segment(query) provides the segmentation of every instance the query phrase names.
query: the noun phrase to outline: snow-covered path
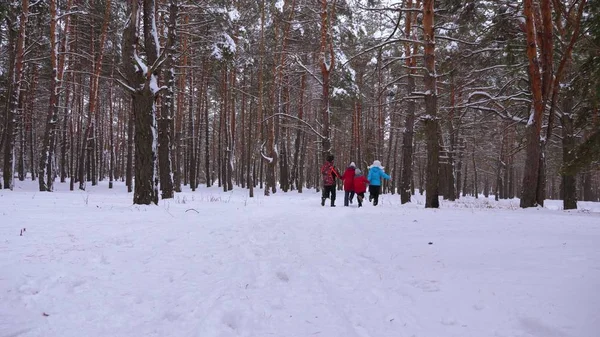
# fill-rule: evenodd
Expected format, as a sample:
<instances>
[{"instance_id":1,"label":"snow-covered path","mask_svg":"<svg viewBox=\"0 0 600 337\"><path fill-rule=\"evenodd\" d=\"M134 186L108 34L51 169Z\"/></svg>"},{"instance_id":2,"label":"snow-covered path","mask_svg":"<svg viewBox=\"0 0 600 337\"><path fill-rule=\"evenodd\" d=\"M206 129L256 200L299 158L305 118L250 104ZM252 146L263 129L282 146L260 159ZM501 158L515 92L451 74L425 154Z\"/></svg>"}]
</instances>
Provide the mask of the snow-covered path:
<instances>
[{"instance_id":1,"label":"snow-covered path","mask_svg":"<svg viewBox=\"0 0 600 337\"><path fill-rule=\"evenodd\" d=\"M247 199L245 190L224 193L214 188L179 194L174 200L155 206L135 207L121 185L111 192L104 186L91 188L89 192L58 191L53 193L38 193L27 183L13 192L0 191L0 337L17 336L216 336L293 336L354 337L415 336L598 337L600 330L600 204L580 203L584 211L567 212L545 209L517 209L518 201L463 200L455 203L444 202L439 210L426 210L417 204L400 206L398 196L383 196L381 207L341 208L321 207L316 192L278 194ZM559 202L548 201L549 208L558 208Z\"/></svg>"}]
</instances>

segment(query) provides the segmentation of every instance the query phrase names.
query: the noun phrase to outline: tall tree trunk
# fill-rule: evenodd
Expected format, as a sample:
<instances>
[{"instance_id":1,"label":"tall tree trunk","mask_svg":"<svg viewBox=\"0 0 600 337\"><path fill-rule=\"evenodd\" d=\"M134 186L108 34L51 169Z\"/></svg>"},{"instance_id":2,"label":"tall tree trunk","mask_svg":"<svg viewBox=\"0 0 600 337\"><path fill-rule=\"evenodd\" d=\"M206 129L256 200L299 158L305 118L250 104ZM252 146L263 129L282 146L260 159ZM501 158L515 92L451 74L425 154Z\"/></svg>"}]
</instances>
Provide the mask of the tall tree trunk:
<instances>
[{"instance_id":1,"label":"tall tree trunk","mask_svg":"<svg viewBox=\"0 0 600 337\"><path fill-rule=\"evenodd\" d=\"M426 189L426 208L439 208L439 202L438 196L439 188L439 153L438 132L437 107L437 92L435 62L435 46L434 23L434 0L424 0L423 9L423 24L425 45L424 52L425 69L424 78L424 82L426 91L425 98L425 110L427 117L425 120L425 124L427 143L427 166Z\"/></svg>"},{"instance_id":2,"label":"tall tree trunk","mask_svg":"<svg viewBox=\"0 0 600 337\"><path fill-rule=\"evenodd\" d=\"M126 184L128 193L133 192L133 158L135 130L135 115L133 109L133 100L130 105L129 118L127 130L127 152L126 175Z\"/></svg>"},{"instance_id":3,"label":"tall tree trunk","mask_svg":"<svg viewBox=\"0 0 600 337\"><path fill-rule=\"evenodd\" d=\"M563 107L561 116L562 132L562 151L563 163L568 163L572 161L576 155L574 150L576 146L572 116L573 104L573 94L570 89L563 102ZM563 209L577 209L577 177L575 172L561 172L561 192L563 200Z\"/></svg>"},{"instance_id":4,"label":"tall tree trunk","mask_svg":"<svg viewBox=\"0 0 600 337\"><path fill-rule=\"evenodd\" d=\"M172 128L172 118L174 111L174 89L175 85L174 62L174 55L176 50L177 30L178 0L170 0L169 5L169 15L168 32L166 50L166 59L164 65L165 70L164 73L167 90L161 109L161 113L159 125L158 141L160 182L160 186L162 199L174 198L174 193L171 158L171 155L173 147L171 142Z\"/></svg>"},{"instance_id":5,"label":"tall tree trunk","mask_svg":"<svg viewBox=\"0 0 600 337\"><path fill-rule=\"evenodd\" d=\"M209 129L209 111L208 107L205 107L204 112L204 134L205 140L204 144L205 148L205 161L206 179L206 183L207 187L211 187L214 181L212 178L212 173L210 167L210 139L209 134L210 136Z\"/></svg>"},{"instance_id":6,"label":"tall tree trunk","mask_svg":"<svg viewBox=\"0 0 600 337\"><path fill-rule=\"evenodd\" d=\"M136 1L129 3L130 17L124 33L123 51L124 57L124 65L127 84L125 84L126 89L130 91L133 102L133 110L135 117L135 181L133 203L138 204L158 204L158 179L156 169L157 152L156 97L159 92L157 74L161 71L158 67L158 57L160 53L160 49L156 27L155 0L144 0L140 9ZM146 61L139 58L136 49L138 26L138 16L143 11L143 36Z\"/></svg>"},{"instance_id":7,"label":"tall tree trunk","mask_svg":"<svg viewBox=\"0 0 600 337\"><path fill-rule=\"evenodd\" d=\"M186 70L188 55L188 53L184 53L180 62L181 67L180 70L177 98L177 114L175 117L175 135L174 146L175 162L173 182L174 182L174 188L176 192L182 192L181 186L185 176L184 171L185 163L182 162L182 158L185 159L184 152L182 148L184 129L185 111L184 107L185 97L184 99L186 80ZM182 50L188 50L188 38L186 34L182 38ZM189 15L184 15L183 21L186 26L189 22Z\"/></svg>"},{"instance_id":8,"label":"tall tree trunk","mask_svg":"<svg viewBox=\"0 0 600 337\"><path fill-rule=\"evenodd\" d=\"M17 38L17 42L15 46L13 69L11 83L11 89L9 99L6 122L6 127L4 133L4 165L3 172L4 188L13 190L14 186L14 158L15 138L14 131L15 117L17 114L19 97L21 89L23 74L25 38L26 38L26 29L29 13L29 0L22 0L21 5L21 15L19 21L19 28Z\"/></svg>"},{"instance_id":9,"label":"tall tree trunk","mask_svg":"<svg viewBox=\"0 0 600 337\"><path fill-rule=\"evenodd\" d=\"M562 129L563 163L567 163L573 160L574 154L572 151L576 145L573 130L573 122L571 118L571 114L566 112L562 114L561 121ZM563 209L567 210L570 209L577 209L577 183L576 174L570 173L561 173L561 183L563 199Z\"/></svg>"},{"instance_id":10,"label":"tall tree trunk","mask_svg":"<svg viewBox=\"0 0 600 337\"><path fill-rule=\"evenodd\" d=\"M28 151L30 169L32 181L35 181L37 176L37 168L35 158L35 139L36 141L35 132L35 122L34 113L35 109L34 105L35 95L37 89L38 81L38 76L39 72L37 66L33 66L33 73L29 90L27 107L25 119L26 136L28 140L28 149L25 150Z\"/></svg>"},{"instance_id":11,"label":"tall tree trunk","mask_svg":"<svg viewBox=\"0 0 600 337\"><path fill-rule=\"evenodd\" d=\"M84 131L83 144L88 144L88 140L92 140L91 148L93 152L95 145L96 139L95 135L97 127L94 123L98 100L99 84L99 80L102 67L102 63L104 55L104 46L106 38L111 11L111 0L107 0L105 6L105 11L103 24L101 32L100 41L98 45L97 55L94 55L94 59L93 72L90 78L90 89L88 101L88 111L86 127ZM79 188L85 191L84 167L85 165L86 152L90 146L82 146L79 163L80 166L79 171ZM94 167L95 165L95 158L91 158L94 162L88 162L88 164L92 166L92 179L93 185L97 184Z\"/></svg>"},{"instance_id":12,"label":"tall tree trunk","mask_svg":"<svg viewBox=\"0 0 600 337\"><path fill-rule=\"evenodd\" d=\"M58 14L56 0L50 0L50 44L51 50L50 57L52 70L50 82L50 98L49 100L45 131L43 139L43 145L40 153L39 172L38 170L39 180L39 191L53 191L52 162L54 151L51 143L55 137L56 126L58 123L58 111L59 95L62 78L63 69L59 69L59 60L57 32L57 18Z\"/></svg>"},{"instance_id":13,"label":"tall tree trunk","mask_svg":"<svg viewBox=\"0 0 600 337\"><path fill-rule=\"evenodd\" d=\"M321 151L323 161L330 153L331 148L330 127L330 82L331 72L334 68L335 60L332 37L330 32L334 13L329 13L329 6L327 0L320 0L321 8L320 15L321 19L320 46L320 60L319 60L322 79L321 115L322 133L322 147Z\"/></svg>"},{"instance_id":14,"label":"tall tree trunk","mask_svg":"<svg viewBox=\"0 0 600 337\"><path fill-rule=\"evenodd\" d=\"M195 133L194 108L194 95L192 95L193 91L194 83L194 77L193 74L190 78L190 85L189 83L190 92L188 104L188 123L187 148L189 159L188 165L189 179L190 187L193 192L197 188L196 165L196 144L194 135Z\"/></svg>"},{"instance_id":15,"label":"tall tree trunk","mask_svg":"<svg viewBox=\"0 0 600 337\"><path fill-rule=\"evenodd\" d=\"M477 167L475 157L475 147L473 146L472 156L473 168L473 193L476 199L477 199L479 194L478 177ZM466 186L466 173L465 175L465 188Z\"/></svg>"},{"instance_id":16,"label":"tall tree trunk","mask_svg":"<svg viewBox=\"0 0 600 337\"><path fill-rule=\"evenodd\" d=\"M17 161L17 169L18 177L19 181L24 181L25 177L25 158L26 144L25 140L26 136L25 134L24 119L24 114L23 112L25 108L25 99L26 95L22 89L19 95L18 113L15 116L15 122L18 122L19 146L19 153ZM34 94L33 92L28 94L29 96Z\"/></svg>"},{"instance_id":17,"label":"tall tree trunk","mask_svg":"<svg viewBox=\"0 0 600 337\"><path fill-rule=\"evenodd\" d=\"M455 89L454 76L451 79L451 107L449 116L448 121L448 127L450 147L448 154L448 168L447 185L448 189L445 198L451 201L455 201L456 197L456 169L455 154L457 150L457 137L458 139L457 131L454 126L455 108Z\"/></svg>"},{"instance_id":18,"label":"tall tree trunk","mask_svg":"<svg viewBox=\"0 0 600 337\"><path fill-rule=\"evenodd\" d=\"M538 35L542 42L540 46L541 52L541 65L542 105L544 108L549 104L550 93L552 89L552 81L554 73L553 68L553 33L551 0L540 0L541 25L538 27L536 22L535 30L539 30ZM538 179L536 189L536 201L538 205L543 206L546 189L546 162L545 158L546 150L546 145L552 133L553 121L554 119L552 115L549 115L547 130L547 137L540 139L540 151L538 171Z\"/></svg>"},{"instance_id":19,"label":"tall tree trunk","mask_svg":"<svg viewBox=\"0 0 600 337\"><path fill-rule=\"evenodd\" d=\"M303 183L300 178L301 176L301 172L299 160L300 153L300 149L302 137L301 122L299 122L303 120L304 108L304 95L306 88L306 73L302 73L301 78L301 84L299 96L298 107L298 120L297 125L296 136L294 141L293 170L293 177L294 183L298 191L298 193L302 193L302 185Z\"/></svg>"},{"instance_id":20,"label":"tall tree trunk","mask_svg":"<svg viewBox=\"0 0 600 337\"><path fill-rule=\"evenodd\" d=\"M230 191L233 189L233 167L235 151L235 145L236 137L235 139L236 125L236 118L235 99L234 90L236 87L236 72L235 67L231 67L229 71L229 76L230 76L228 92L229 97L230 123L228 131L228 141L227 164L226 162L227 170L227 190Z\"/></svg>"},{"instance_id":21,"label":"tall tree trunk","mask_svg":"<svg viewBox=\"0 0 600 337\"><path fill-rule=\"evenodd\" d=\"M262 151L264 143L264 129L263 125L264 111L263 95L264 91L264 69L265 47L265 25L266 21L265 14L265 7L266 5L265 0L261 0L261 20L260 41L259 64L258 87L258 110L257 127L259 131L258 134L258 141L261 145L260 147L261 155L259 172L259 180L260 188L263 189L263 169L264 167ZM264 193L268 196L268 186Z\"/></svg>"},{"instance_id":22,"label":"tall tree trunk","mask_svg":"<svg viewBox=\"0 0 600 337\"><path fill-rule=\"evenodd\" d=\"M528 71L529 75L530 89L532 93L533 105L531 109L529 121L526 130L526 156L522 190L520 203L520 207L524 208L537 206L538 202L537 198L540 161L541 152L539 140L540 138L544 108L543 104L542 87L536 44L535 28L534 23L533 0L524 0L524 13L526 24L527 55L529 63Z\"/></svg>"},{"instance_id":23,"label":"tall tree trunk","mask_svg":"<svg viewBox=\"0 0 600 337\"><path fill-rule=\"evenodd\" d=\"M71 116L70 102L71 91L72 85L68 85L65 95L65 103L63 121L61 133L61 160L60 175L61 177L60 182L62 183L66 182L67 172L69 166L67 158L68 148L67 136L68 122ZM71 77L72 76L67 76L67 83ZM69 145L72 146L72 143ZM112 91L112 85L111 88Z\"/></svg>"}]
</instances>

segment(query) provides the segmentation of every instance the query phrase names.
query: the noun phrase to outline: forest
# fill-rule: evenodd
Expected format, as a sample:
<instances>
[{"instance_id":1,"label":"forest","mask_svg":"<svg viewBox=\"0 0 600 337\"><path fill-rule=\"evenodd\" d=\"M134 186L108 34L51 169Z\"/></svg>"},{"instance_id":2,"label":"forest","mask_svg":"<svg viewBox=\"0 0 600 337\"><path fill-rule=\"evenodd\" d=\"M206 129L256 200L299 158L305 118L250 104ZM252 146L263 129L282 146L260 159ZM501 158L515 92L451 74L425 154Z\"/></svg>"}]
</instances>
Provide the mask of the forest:
<instances>
[{"instance_id":1,"label":"forest","mask_svg":"<svg viewBox=\"0 0 600 337\"><path fill-rule=\"evenodd\" d=\"M0 162L3 189L14 189L16 181L37 180L40 191L52 192L56 183L68 183L73 191L103 182L124 181L136 204L157 204L160 199L172 198L187 185L194 191L200 184L228 191L236 188L247 189L250 198L258 190L265 195L321 188L320 167L329 153L335 155L335 163L341 170L354 161L361 170L378 159L392 178L382 189L407 203L415 193L425 194L425 208L437 208L441 199L454 200L464 196L493 196L497 199L520 198L520 208L542 206L547 199L563 199L563 209L577 209L577 201L600 201L600 1L591 0L251 0L5 0L0 3Z\"/></svg>"}]
</instances>

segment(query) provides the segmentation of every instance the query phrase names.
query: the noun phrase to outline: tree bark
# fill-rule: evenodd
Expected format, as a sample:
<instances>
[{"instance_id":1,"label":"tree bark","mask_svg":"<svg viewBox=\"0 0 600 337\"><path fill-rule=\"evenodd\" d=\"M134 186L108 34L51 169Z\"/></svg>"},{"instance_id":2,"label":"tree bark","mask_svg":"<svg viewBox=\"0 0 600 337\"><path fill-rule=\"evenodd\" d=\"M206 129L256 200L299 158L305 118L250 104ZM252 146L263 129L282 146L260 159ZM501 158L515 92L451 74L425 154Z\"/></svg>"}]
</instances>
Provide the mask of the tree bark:
<instances>
[{"instance_id":1,"label":"tree bark","mask_svg":"<svg viewBox=\"0 0 600 337\"><path fill-rule=\"evenodd\" d=\"M423 18L424 38L425 44L424 53L425 67L424 80L426 92L425 97L425 110L427 117L425 120L425 124L427 143L427 166L426 189L426 208L439 208L439 202L438 196L439 190L439 153L438 132L437 107L437 95L435 61L434 11L434 0L424 0L423 13Z\"/></svg>"},{"instance_id":2,"label":"tree bark","mask_svg":"<svg viewBox=\"0 0 600 337\"><path fill-rule=\"evenodd\" d=\"M123 60L127 84L124 84L131 94L135 119L135 181L133 203L138 204L158 204L158 179L156 170L157 150L156 97L159 93L158 82L159 67L157 62L160 51L156 21L155 0L144 0L142 9L138 7L138 2L134 1L129 3L130 18L124 33L123 50L124 56ZM143 10L143 37L146 60L142 60L138 55L136 50L138 26L138 16Z\"/></svg>"},{"instance_id":3,"label":"tree bark","mask_svg":"<svg viewBox=\"0 0 600 337\"><path fill-rule=\"evenodd\" d=\"M320 48L320 67L322 79L321 114L322 134L322 150L322 161L331 153L330 122L330 81L331 73L335 65L335 57L332 38L330 32L332 22L334 15L329 13L329 6L327 0L320 0L321 8L320 15L321 19Z\"/></svg>"},{"instance_id":4,"label":"tree bark","mask_svg":"<svg viewBox=\"0 0 600 337\"><path fill-rule=\"evenodd\" d=\"M133 109L133 100L130 105L131 109L129 113L129 118L127 130L127 152L126 175L126 184L128 193L133 192L133 156L135 138L135 115Z\"/></svg>"},{"instance_id":5,"label":"tree bark","mask_svg":"<svg viewBox=\"0 0 600 337\"><path fill-rule=\"evenodd\" d=\"M541 149L540 148L540 138L543 114L544 110L539 62L537 54L533 7L533 0L524 0L524 13L526 24L527 55L529 63L528 71L529 75L530 89L532 93L533 105L531 109L529 121L526 130L526 156L520 203L520 207L524 208L538 206L537 196Z\"/></svg>"},{"instance_id":6,"label":"tree bark","mask_svg":"<svg viewBox=\"0 0 600 337\"><path fill-rule=\"evenodd\" d=\"M15 117L17 114L19 97L21 90L23 74L25 40L26 36L26 29L29 13L29 0L22 0L21 5L21 13L19 23L19 28L17 38L17 42L15 46L14 61L11 83L11 92L9 98L6 122L6 127L4 133L4 165L3 172L4 188L13 190L14 186L14 158L15 138L14 131Z\"/></svg>"},{"instance_id":7,"label":"tree bark","mask_svg":"<svg viewBox=\"0 0 600 337\"><path fill-rule=\"evenodd\" d=\"M167 91L161 109L161 113L159 125L158 140L160 183L161 195L162 199L174 198L174 192L172 168L171 155L173 148L171 141L172 129L172 118L174 111L174 89L175 85L174 62L174 56L176 47L177 35L178 0L170 0L169 5L169 13L168 32L166 50L166 59L164 65L164 75Z\"/></svg>"},{"instance_id":8,"label":"tree bark","mask_svg":"<svg viewBox=\"0 0 600 337\"><path fill-rule=\"evenodd\" d=\"M61 165L60 170L61 180L60 178L61 183L66 182L67 172L69 165L67 158L68 148L69 148L67 138L67 130L69 125L68 122L71 116L70 102L71 90L72 86L68 84L65 96L65 106L64 108L65 112L63 117L63 121L61 133ZM73 76L67 76L67 83L71 77ZM72 143L69 145L72 146Z\"/></svg>"}]
</instances>

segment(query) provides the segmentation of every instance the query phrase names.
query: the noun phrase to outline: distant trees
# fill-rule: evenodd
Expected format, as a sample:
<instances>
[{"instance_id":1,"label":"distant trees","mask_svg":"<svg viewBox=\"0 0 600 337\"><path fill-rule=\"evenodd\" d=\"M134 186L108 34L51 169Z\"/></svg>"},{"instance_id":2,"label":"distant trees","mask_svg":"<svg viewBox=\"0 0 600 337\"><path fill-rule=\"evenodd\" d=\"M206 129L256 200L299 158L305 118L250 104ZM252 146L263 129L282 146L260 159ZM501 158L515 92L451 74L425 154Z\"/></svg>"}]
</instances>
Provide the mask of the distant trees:
<instances>
[{"instance_id":1,"label":"distant trees","mask_svg":"<svg viewBox=\"0 0 600 337\"><path fill-rule=\"evenodd\" d=\"M83 189L107 179L124 181L137 204L158 203L158 187L162 198L171 198L185 186L195 190L201 183L229 190L238 185L253 196L255 188L264 188L265 194L320 187L319 167L325 155L333 152L340 167L354 161L363 170L375 159L381 160L395 180L384 185L384 191L399 194L402 203L410 202L412 194L427 192L425 207L439 207L439 198L451 200L465 196L493 195L497 199L520 197L522 207L541 205L548 198L563 198L565 209L577 207L577 200L600 199L600 172L594 154L598 113L598 4L584 0L466 1L399 0L394 2L309 0L255 1L244 0L195 2L183 0L91 1L12 1L0 3L0 144L4 188L13 188L13 177L37 179L41 191L52 191L55 178Z\"/></svg>"}]
</instances>

